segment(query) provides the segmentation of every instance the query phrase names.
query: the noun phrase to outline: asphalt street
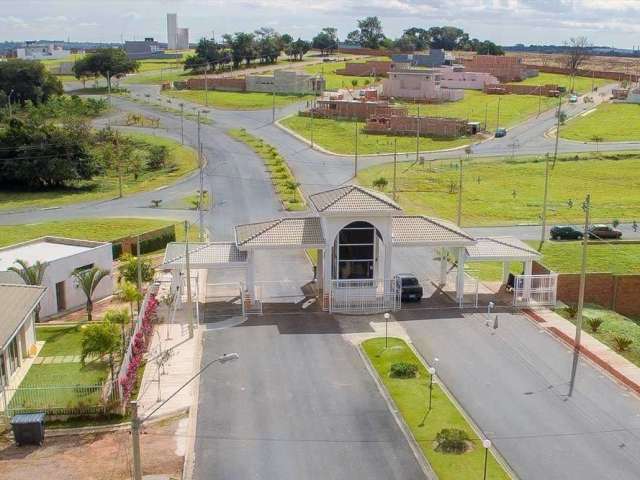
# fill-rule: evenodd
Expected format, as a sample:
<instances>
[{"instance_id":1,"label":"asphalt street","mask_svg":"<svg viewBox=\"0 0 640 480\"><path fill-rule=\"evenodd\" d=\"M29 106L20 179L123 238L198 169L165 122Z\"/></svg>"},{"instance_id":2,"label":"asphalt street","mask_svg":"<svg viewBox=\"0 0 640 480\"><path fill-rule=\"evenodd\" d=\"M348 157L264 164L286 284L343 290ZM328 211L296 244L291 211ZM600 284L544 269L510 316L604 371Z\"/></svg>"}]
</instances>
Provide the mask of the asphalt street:
<instances>
[{"instance_id":1,"label":"asphalt street","mask_svg":"<svg viewBox=\"0 0 640 480\"><path fill-rule=\"evenodd\" d=\"M640 400L587 362L580 361L574 395L567 398L572 351L520 315L501 314L497 331L485 325L485 314L460 314L459 310L429 312L404 310L395 315L407 330L415 346L430 363L438 356L438 375L471 417L522 479L568 480L637 479L640 475Z\"/></svg>"}]
</instances>

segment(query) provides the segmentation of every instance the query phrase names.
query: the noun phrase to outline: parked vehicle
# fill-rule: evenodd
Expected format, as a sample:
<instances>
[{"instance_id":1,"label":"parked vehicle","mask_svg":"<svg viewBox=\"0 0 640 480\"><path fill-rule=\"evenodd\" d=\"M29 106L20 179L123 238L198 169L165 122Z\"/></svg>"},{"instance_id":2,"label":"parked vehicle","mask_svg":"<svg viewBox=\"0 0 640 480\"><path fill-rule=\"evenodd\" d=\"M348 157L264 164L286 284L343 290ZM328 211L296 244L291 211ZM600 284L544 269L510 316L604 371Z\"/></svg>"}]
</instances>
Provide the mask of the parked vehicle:
<instances>
[{"instance_id":1,"label":"parked vehicle","mask_svg":"<svg viewBox=\"0 0 640 480\"><path fill-rule=\"evenodd\" d=\"M551 228L550 233L550 238L553 240L581 240L583 237L583 232L582 232L571 226L563 226L559 225Z\"/></svg>"},{"instance_id":2,"label":"parked vehicle","mask_svg":"<svg viewBox=\"0 0 640 480\"><path fill-rule=\"evenodd\" d=\"M414 274L396 274L396 279L399 283L401 290L401 301L420 301L423 295L423 288Z\"/></svg>"},{"instance_id":3,"label":"parked vehicle","mask_svg":"<svg viewBox=\"0 0 640 480\"><path fill-rule=\"evenodd\" d=\"M622 232L611 227L607 225L600 224L598 225L593 225L588 231L588 235L590 239L618 239L622 237Z\"/></svg>"},{"instance_id":4,"label":"parked vehicle","mask_svg":"<svg viewBox=\"0 0 640 480\"><path fill-rule=\"evenodd\" d=\"M499 138L506 137L507 133L507 130L504 128L497 128L495 134L495 138Z\"/></svg>"},{"instance_id":5,"label":"parked vehicle","mask_svg":"<svg viewBox=\"0 0 640 480\"><path fill-rule=\"evenodd\" d=\"M576 103L578 102L578 98L577 95L571 95L569 98L569 103Z\"/></svg>"}]
</instances>

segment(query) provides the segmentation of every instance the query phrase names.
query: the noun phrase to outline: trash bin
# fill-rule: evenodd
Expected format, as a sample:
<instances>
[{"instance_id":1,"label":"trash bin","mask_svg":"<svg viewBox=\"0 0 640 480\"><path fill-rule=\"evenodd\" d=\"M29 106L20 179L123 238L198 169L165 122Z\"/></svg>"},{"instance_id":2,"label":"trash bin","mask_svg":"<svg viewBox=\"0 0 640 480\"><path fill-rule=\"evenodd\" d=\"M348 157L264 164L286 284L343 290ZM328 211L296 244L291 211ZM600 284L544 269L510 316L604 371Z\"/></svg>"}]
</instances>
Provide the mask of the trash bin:
<instances>
[{"instance_id":1,"label":"trash bin","mask_svg":"<svg viewBox=\"0 0 640 480\"><path fill-rule=\"evenodd\" d=\"M18 446L29 444L42 445L44 438L44 425L45 413L33 413L29 414L21 414L13 416L10 423L11 423L15 441Z\"/></svg>"}]
</instances>

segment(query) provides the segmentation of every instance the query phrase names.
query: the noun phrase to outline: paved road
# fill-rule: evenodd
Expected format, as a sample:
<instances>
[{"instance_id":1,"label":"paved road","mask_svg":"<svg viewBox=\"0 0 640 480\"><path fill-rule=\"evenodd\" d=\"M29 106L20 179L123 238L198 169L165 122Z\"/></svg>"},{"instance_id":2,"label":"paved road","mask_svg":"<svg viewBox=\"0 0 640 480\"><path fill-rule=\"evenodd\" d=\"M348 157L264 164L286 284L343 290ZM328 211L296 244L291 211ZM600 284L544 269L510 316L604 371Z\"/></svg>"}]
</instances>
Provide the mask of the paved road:
<instances>
[{"instance_id":1,"label":"paved road","mask_svg":"<svg viewBox=\"0 0 640 480\"><path fill-rule=\"evenodd\" d=\"M395 316L401 320L419 351L431 363L436 356L440 359L438 374L457 399L522 479L569 480L640 479L640 400L587 363L581 362L578 371L576 389L572 398L567 398L571 351L520 315L501 314L499 328L495 332L484 325L484 314L461 315L457 309L445 317L442 311L430 315L426 312L405 310Z\"/></svg>"},{"instance_id":2,"label":"paved road","mask_svg":"<svg viewBox=\"0 0 640 480\"><path fill-rule=\"evenodd\" d=\"M241 326L205 334L203 363L225 352L238 352L241 358L232 364L213 367L201 377L196 435L195 479L249 479L308 480L351 479L410 480L424 478L415 458L354 347L341 337L338 324L330 315L254 318Z\"/></svg>"}]
</instances>

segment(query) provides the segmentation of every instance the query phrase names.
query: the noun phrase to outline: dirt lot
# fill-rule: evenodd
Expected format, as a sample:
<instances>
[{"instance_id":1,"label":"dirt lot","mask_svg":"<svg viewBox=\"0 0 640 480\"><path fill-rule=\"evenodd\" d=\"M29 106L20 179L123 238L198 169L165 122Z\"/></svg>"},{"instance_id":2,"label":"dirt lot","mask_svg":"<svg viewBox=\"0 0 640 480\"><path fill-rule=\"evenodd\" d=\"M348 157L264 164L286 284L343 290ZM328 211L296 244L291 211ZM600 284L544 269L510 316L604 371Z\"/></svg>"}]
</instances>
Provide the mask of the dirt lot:
<instances>
[{"instance_id":1,"label":"dirt lot","mask_svg":"<svg viewBox=\"0 0 640 480\"><path fill-rule=\"evenodd\" d=\"M26 478L45 478L49 480L81 480L115 480L131 478L130 471L130 435L128 431L46 438L44 447L17 447L5 436L0 437L0 480L22 480ZM143 474L167 474L179 479L182 472L187 418L172 420L148 427L143 430L142 442Z\"/></svg>"}]
</instances>

